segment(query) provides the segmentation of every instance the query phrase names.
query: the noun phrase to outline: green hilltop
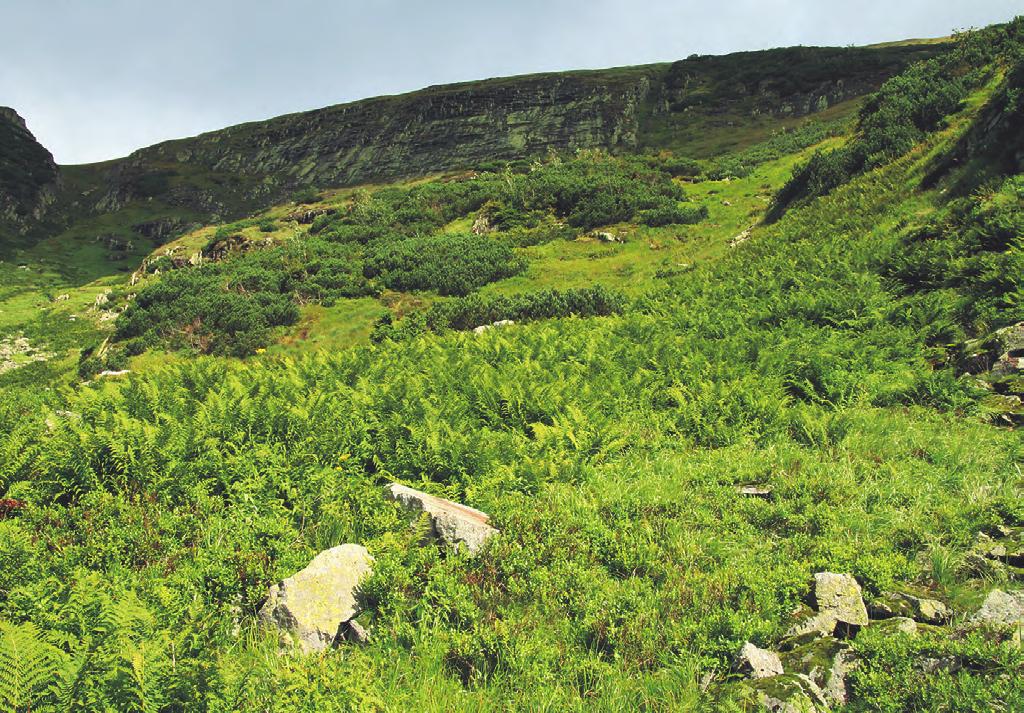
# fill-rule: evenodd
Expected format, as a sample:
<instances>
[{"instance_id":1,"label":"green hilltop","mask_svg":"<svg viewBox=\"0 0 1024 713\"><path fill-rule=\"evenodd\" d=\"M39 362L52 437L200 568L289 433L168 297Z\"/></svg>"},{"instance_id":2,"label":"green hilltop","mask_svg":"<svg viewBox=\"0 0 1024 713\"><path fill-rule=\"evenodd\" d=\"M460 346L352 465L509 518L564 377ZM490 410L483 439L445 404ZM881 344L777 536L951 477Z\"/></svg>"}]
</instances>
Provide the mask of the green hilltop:
<instances>
[{"instance_id":1,"label":"green hilltop","mask_svg":"<svg viewBox=\"0 0 1024 713\"><path fill-rule=\"evenodd\" d=\"M949 38L857 48L790 48L637 67L485 80L295 114L156 145L104 164L57 167L13 111L0 111L0 393L0 711L800 710L1017 710L1023 708L1024 528L1019 427L1024 418L1024 19Z\"/></svg>"}]
</instances>

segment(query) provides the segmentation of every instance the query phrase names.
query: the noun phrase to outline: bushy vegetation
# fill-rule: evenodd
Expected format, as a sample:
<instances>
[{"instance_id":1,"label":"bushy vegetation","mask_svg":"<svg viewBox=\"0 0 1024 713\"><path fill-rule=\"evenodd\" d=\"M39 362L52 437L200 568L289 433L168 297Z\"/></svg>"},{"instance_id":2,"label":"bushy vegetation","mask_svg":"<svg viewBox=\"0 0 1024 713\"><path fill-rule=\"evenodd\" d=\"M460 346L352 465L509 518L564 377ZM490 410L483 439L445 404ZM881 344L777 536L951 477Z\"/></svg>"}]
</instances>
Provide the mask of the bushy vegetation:
<instances>
[{"instance_id":1,"label":"bushy vegetation","mask_svg":"<svg viewBox=\"0 0 1024 713\"><path fill-rule=\"evenodd\" d=\"M913 65L905 72L890 79L861 109L855 137L843 147L815 154L794 176L777 197L774 212L775 218L789 206L826 194L856 175L881 165L905 153L938 127L959 106L969 91L991 76L994 62L1013 61L1024 41L1024 21L1018 19L1006 25L961 35L953 52Z\"/></svg>"},{"instance_id":2,"label":"bushy vegetation","mask_svg":"<svg viewBox=\"0 0 1024 713\"><path fill-rule=\"evenodd\" d=\"M430 309L379 329L380 344L304 357L238 360L204 357L47 395L19 384L0 399L0 496L20 503L0 513L0 698L24 709L92 711L727 710L753 706L732 683L733 656L744 641L773 648L782 639L815 571L851 572L870 596L911 584L966 613L991 586L1013 587L1010 569L981 569L967 556L978 533L1023 523L1020 434L985 423L975 380L943 366L959 338L1020 319L1021 180L966 162L924 191L919 184L934 155L953 150L982 113L947 116L948 131L786 215L725 256L660 280L626 310L620 297L604 289L436 298ZM630 213L629 221L679 198L667 174L644 163L589 156L581 166L555 161L537 169L368 193L314 223L313 235L197 268L171 270L141 291L119 326L127 339L147 339L147 310L166 336L189 301L226 295L271 326L302 299L324 300L388 283L467 292L514 263L510 235ZM851 710L1017 710L1024 700L1022 651L985 633L882 637L868 627L854 639L860 667L850 675ZM376 559L359 599L370 642L310 656L278 655L276 636L257 625L256 614L269 585L301 568L321 549L348 542L363 543ZM380 487L396 479L485 510L501 531L475 559L424 540L422 523L385 498ZM523 324L485 339L458 331L504 318L522 321L565 315L602 317ZM986 174L985 188L949 201L966 172ZM449 224L482 215L498 230L471 236ZM744 498L735 488L745 483L771 487L771 498ZM630 170L638 185L621 202L611 195ZM924 676L918 665L925 656L956 661Z\"/></svg>"},{"instance_id":3,"label":"bushy vegetation","mask_svg":"<svg viewBox=\"0 0 1024 713\"><path fill-rule=\"evenodd\" d=\"M904 293L918 296L923 309L926 302L944 298L949 301L948 313L955 316L954 322L922 324L922 329L934 330L946 345L962 341L965 335L983 334L1002 324L1024 320L1024 295L1021 277L1024 273L1024 179L1018 175L979 190L972 196L952 202L945 214L924 226L907 229L897 250L887 258L884 272L898 282Z\"/></svg>"},{"instance_id":4,"label":"bushy vegetation","mask_svg":"<svg viewBox=\"0 0 1024 713\"><path fill-rule=\"evenodd\" d=\"M846 133L846 122L827 122L812 121L792 130L783 129L775 133L767 140L743 151L723 156L707 162L707 168L698 174L709 180L721 180L727 178L742 178L748 176L757 167L763 164L800 151L828 139Z\"/></svg>"},{"instance_id":5,"label":"bushy vegetation","mask_svg":"<svg viewBox=\"0 0 1024 713\"><path fill-rule=\"evenodd\" d=\"M523 261L515 257L511 248L487 236L468 234L464 235L439 235L393 241L376 241L364 263L364 274L369 278L379 277L387 287L399 290L434 290L443 295L465 295L475 288L515 274L525 267Z\"/></svg>"},{"instance_id":6,"label":"bushy vegetation","mask_svg":"<svg viewBox=\"0 0 1024 713\"><path fill-rule=\"evenodd\" d=\"M584 317L607 316L623 311L625 299L601 286L563 291L547 290L537 292L483 297L476 295L435 303L426 311L414 313L396 325L389 314L376 325L372 337L374 341L409 338L427 331L466 330L504 320L526 322L559 317Z\"/></svg>"},{"instance_id":7,"label":"bushy vegetation","mask_svg":"<svg viewBox=\"0 0 1024 713\"><path fill-rule=\"evenodd\" d=\"M579 236L580 231L632 219L651 226L695 223L707 217L707 208L685 202L685 195L667 172L637 159L617 158L598 153L584 153L570 159L555 158L529 166L526 171L482 174L451 181L436 181L405 189L390 187L356 194L343 210L326 210L312 221L309 230L281 243L259 235L276 230L273 220L254 218L218 227L201 252L212 264L178 267L168 255L149 262L148 272L171 271L168 275L144 287L117 323L116 338L125 344L109 353L106 363L91 361L86 372L122 364L125 350L136 354L153 346L243 357L268 344L275 328L292 324L299 318L299 305L312 302L329 305L340 299L376 295L385 289L403 291L430 290L442 295L464 296L483 285L518 274L527 264L513 249ZM486 231L475 234L446 231L450 222L475 216L486 220Z\"/></svg>"}]
</instances>

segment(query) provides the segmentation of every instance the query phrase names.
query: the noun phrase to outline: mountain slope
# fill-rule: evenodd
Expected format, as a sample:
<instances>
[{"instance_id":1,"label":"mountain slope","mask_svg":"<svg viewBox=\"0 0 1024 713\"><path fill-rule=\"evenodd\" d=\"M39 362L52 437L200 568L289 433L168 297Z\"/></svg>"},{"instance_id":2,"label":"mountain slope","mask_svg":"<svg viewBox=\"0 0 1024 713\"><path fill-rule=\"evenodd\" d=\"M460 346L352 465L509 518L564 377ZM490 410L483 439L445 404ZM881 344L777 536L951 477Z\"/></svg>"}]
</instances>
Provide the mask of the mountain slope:
<instances>
[{"instance_id":1,"label":"mountain slope","mask_svg":"<svg viewBox=\"0 0 1024 713\"><path fill-rule=\"evenodd\" d=\"M404 95L372 99L237 126L142 149L123 159L63 169L66 186L55 211L64 227L88 229L91 218L124 212L124 220L117 220L120 238L177 235L194 219L207 222L237 218L281 201L297 189L312 186L323 188L410 177L572 150L598 148L615 152L669 149L681 156L701 158L750 146L817 113L830 120L854 111L853 103L912 62L948 50L946 43L923 43L874 48L798 48L689 59L670 64L534 75L434 87ZM54 234L53 224L37 224L36 238ZM174 213L186 214L187 220L175 220Z\"/></svg>"},{"instance_id":2,"label":"mountain slope","mask_svg":"<svg viewBox=\"0 0 1024 713\"><path fill-rule=\"evenodd\" d=\"M1024 184L1014 131L1024 117L1024 23L1024 19L960 37L951 52L893 77L838 134L810 126L694 165L678 156L587 151L506 168L318 193L227 224L203 226L154 251L132 275L90 282L102 301L76 290L43 304L31 339L95 320L80 379L30 363L0 377L0 666L0 694L38 710L382 711L1021 710L1024 706L1024 654L1018 641L1022 605L1024 357ZM356 625L339 626L334 649L282 656L280 632L260 614L270 589L340 543L365 546L374 572L358 589ZM388 499L383 488L394 481L481 509L500 533L474 554L437 540L438 525ZM373 339L341 351L327 336L372 303ZM805 174L808 190L788 201L783 186ZM91 378L103 365L131 371Z\"/></svg>"},{"instance_id":3,"label":"mountain slope","mask_svg":"<svg viewBox=\"0 0 1024 713\"><path fill-rule=\"evenodd\" d=\"M25 121L12 109L0 106L0 246L5 234L23 234L43 219L49 206L55 199L59 183L58 170L50 153L38 143L26 126Z\"/></svg>"}]
</instances>

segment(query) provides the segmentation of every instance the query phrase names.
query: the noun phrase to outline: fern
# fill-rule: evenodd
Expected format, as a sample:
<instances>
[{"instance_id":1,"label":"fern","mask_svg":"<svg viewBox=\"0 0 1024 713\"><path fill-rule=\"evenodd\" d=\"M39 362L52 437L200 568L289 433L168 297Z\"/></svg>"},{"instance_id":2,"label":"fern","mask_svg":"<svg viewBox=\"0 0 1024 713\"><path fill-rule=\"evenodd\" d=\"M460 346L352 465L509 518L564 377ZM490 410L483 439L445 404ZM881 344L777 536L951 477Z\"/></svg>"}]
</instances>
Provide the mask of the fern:
<instances>
[{"instance_id":1,"label":"fern","mask_svg":"<svg viewBox=\"0 0 1024 713\"><path fill-rule=\"evenodd\" d=\"M56 648L42 640L38 629L31 623L17 625L7 622L0 622L0 713L19 713L43 709L56 690L57 676L65 655Z\"/></svg>"}]
</instances>

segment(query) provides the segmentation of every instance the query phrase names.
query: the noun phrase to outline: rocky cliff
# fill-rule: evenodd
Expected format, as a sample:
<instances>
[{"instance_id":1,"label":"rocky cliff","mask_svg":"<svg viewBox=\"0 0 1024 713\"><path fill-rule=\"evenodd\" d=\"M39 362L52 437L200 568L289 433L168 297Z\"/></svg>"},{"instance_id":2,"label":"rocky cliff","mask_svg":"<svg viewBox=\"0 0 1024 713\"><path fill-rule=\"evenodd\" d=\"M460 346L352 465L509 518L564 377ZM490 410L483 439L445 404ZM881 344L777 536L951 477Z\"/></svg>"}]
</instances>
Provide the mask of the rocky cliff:
<instances>
[{"instance_id":1,"label":"rocky cliff","mask_svg":"<svg viewBox=\"0 0 1024 713\"><path fill-rule=\"evenodd\" d=\"M24 119L11 108L0 106L0 233L22 234L41 219L54 200L59 183L59 172L51 153L38 143L32 133L27 129Z\"/></svg>"},{"instance_id":2,"label":"rocky cliff","mask_svg":"<svg viewBox=\"0 0 1024 713\"><path fill-rule=\"evenodd\" d=\"M568 150L599 148L615 152L642 149L669 149L680 155L702 157L762 140L782 124L868 93L911 62L943 50L942 44L909 45L880 48L799 48L690 59L670 64L505 78L428 88L414 93L372 99L245 124L142 149L123 159L64 169L64 191L57 191L57 170L48 153L37 144L14 113L8 111L0 125L5 148L1 161L0 210L22 233L36 223L38 235L86 217L118 212L131 205L135 223L158 225L160 236L191 220L206 222L235 218L280 201L298 188L339 186L417 176ZM50 210L46 226L37 222L56 192L57 206ZM7 144L17 149L9 158Z\"/></svg>"}]
</instances>

